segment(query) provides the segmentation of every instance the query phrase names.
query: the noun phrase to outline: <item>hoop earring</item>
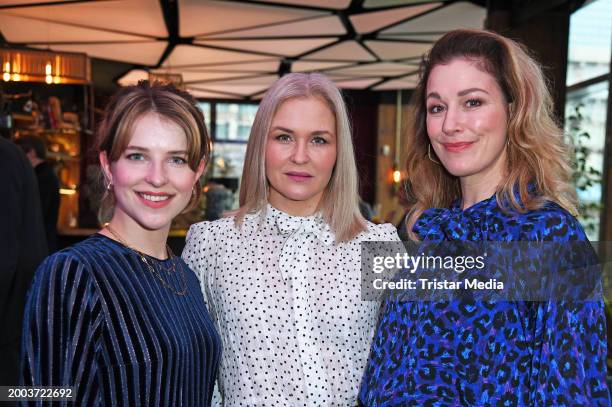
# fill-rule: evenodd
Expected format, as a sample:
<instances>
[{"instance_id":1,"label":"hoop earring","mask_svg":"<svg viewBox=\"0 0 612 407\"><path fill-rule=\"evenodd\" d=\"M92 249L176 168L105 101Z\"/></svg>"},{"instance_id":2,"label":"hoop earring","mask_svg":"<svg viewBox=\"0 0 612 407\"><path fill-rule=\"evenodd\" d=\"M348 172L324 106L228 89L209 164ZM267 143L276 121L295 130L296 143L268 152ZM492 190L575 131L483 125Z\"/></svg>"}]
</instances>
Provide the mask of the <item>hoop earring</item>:
<instances>
[{"instance_id":1,"label":"hoop earring","mask_svg":"<svg viewBox=\"0 0 612 407\"><path fill-rule=\"evenodd\" d=\"M431 155L431 145L432 144L428 143L428 156L429 160L436 164L436 165L440 165L440 162L436 160L433 159Z\"/></svg>"},{"instance_id":2,"label":"hoop earring","mask_svg":"<svg viewBox=\"0 0 612 407\"><path fill-rule=\"evenodd\" d=\"M106 187L106 191L109 192L110 192L111 188L113 184L112 185L112 181L109 181Z\"/></svg>"}]
</instances>

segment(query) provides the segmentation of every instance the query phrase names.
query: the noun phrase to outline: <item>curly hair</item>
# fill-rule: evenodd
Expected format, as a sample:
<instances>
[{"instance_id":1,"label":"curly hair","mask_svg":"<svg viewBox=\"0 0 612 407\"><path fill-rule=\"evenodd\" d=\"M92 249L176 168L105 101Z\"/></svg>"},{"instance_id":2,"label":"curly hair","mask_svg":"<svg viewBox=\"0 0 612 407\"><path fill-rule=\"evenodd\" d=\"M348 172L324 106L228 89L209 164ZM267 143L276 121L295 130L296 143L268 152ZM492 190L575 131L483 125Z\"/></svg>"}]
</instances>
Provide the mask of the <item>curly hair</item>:
<instances>
[{"instance_id":1,"label":"curly hair","mask_svg":"<svg viewBox=\"0 0 612 407\"><path fill-rule=\"evenodd\" d=\"M541 207L545 201L553 201L575 215L577 204L576 192L571 182L572 172L570 160L573 151L565 142L563 132L553 117L553 102L542 69L523 46L512 40L488 31L462 29L449 32L439 39L423 58L420 67L419 81L412 97L410 109L413 120L408 127L406 165L407 172L406 193L409 203L407 223L408 235L414 239L419 239L412 231L412 227L424 210L434 207L449 207L454 200L461 198L459 178L452 175L442 166L429 159L428 152L429 139L426 126L426 87L431 71L436 65L447 64L458 58L465 58L475 61L478 67L492 76L500 87L509 105L507 157L507 173L496 191L496 199L502 208L523 212Z\"/></svg>"}]
</instances>

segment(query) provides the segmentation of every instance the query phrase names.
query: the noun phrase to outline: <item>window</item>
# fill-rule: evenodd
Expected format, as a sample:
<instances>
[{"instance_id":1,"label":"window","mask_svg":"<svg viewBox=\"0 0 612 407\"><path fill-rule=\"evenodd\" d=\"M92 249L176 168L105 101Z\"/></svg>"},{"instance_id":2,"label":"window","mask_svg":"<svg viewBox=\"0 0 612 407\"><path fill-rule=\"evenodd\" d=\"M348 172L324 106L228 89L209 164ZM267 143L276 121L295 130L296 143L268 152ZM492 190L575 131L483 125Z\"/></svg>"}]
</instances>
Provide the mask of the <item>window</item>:
<instances>
[{"instance_id":1,"label":"window","mask_svg":"<svg viewBox=\"0 0 612 407\"><path fill-rule=\"evenodd\" d=\"M211 161L206 178L217 184L222 184L235 191L238 186L242 173L246 151L246 146L249 138L252 125L258 108L258 104L248 103L229 103L212 101L197 103L204 113L207 127L213 141L213 149ZM238 194L234 193L234 207L238 206Z\"/></svg>"},{"instance_id":2,"label":"window","mask_svg":"<svg viewBox=\"0 0 612 407\"><path fill-rule=\"evenodd\" d=\"M232 141L247 141L249 136L251 127L257 110L257 105L230 103L216 103L216 123L218 130L214 138L219 141L225 140Z\"/></svg>"},{"instance_id":3,"label":"window","mask_svg":"<svg viewBox=\"0 0 612 407\"><path fill-rule=\"evenodd\" d=\"M567 92L565 113L566 121L566 132L574 136L574 142L577 147L582 146L587 148L586 170L603 173L607 107L609 100L609 81L612 29L612 2L604 0L597 0L588 3L572 15L570 21L570 32L568 49ZM599 227L602 202L602 183L600 181L577 192L584 207L579 218L591 240L599 240L600 231ZM576 123L577 109L583 118ZM589 138L577 136L584 132L588 133ZM571 131L572 125L576 125L580 131Z\"/></svg>"},{"instance_id":4,"label":"window","mask_svg":"<svg viewBox=\"0 0 612 407\"><path fill-rule=\"evenodd\" d=\"M206 128L210 136L211 128L211 104L207 102L198 102L198 106L202 111L204 115Z\"/></svg>"}]
</instances>

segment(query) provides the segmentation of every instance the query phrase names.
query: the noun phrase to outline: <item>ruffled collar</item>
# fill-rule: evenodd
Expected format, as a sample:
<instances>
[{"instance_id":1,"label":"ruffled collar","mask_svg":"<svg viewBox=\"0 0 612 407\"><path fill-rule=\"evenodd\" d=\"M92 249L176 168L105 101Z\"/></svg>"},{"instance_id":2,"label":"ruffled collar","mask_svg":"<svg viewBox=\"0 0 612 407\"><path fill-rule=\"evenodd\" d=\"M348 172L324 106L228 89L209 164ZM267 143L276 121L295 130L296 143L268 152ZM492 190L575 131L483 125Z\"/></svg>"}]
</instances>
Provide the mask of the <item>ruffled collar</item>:
<instances>
[{"instance_id":1,"label":"ruffled collar","mask_svg":"<svg viewBox=\"0 0 612 407\"><path fill-rule=\"evenodd\" d=\"M456 200L449 208L432 208L425 210L414 225L412 230L423 240L448 240L477 241L488 240L490 227L489 222L492 212L498 209L495 193L493 196L477 203L466 209L462 210L460 206L460 200Z\"/></svg>"},{"instance_id":2,"label":"ruffled collar","mask_svg":"<svg viewBox=\"0 0 612 407\"><path fill-rule=\"evenodd\" d=\"M276 227L277 231L282 235L287 236L305 234L303 235L312 234L323 243L330 246L335 241L335 237L329 226L320 213L305 217L295 216L286 213L268 204L265 209L267 211L265 215L268 222Z\"/></svg>"}]
</instances>

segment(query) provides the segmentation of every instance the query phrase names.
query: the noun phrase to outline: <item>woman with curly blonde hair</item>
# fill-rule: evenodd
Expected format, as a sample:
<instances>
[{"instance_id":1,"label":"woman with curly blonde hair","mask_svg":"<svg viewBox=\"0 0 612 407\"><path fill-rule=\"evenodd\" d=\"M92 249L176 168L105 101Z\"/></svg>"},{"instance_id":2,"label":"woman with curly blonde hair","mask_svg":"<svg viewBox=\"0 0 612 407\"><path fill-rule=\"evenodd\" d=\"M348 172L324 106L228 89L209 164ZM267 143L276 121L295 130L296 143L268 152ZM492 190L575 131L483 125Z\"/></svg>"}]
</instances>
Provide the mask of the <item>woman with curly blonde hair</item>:
<instances>
[{"instance_id":1,"label":"woman with curly blonde hair","mask_svg":"<svg viewBox=\"0 0 612 407\"><path fill-rule=\"evenodd\" d=\"M552 116L552 101L540 67L519 44L493 32L471 30L457 30L448 33L436 42L422 62L419 82L413 97L413 123L408 133L407 188L411 203L406 223L410 237L421 242L421 247L442 242L562 242L567 245L583 242L590 248L583 230L576 218L576 195L571 183L570 150ZM602 301L567 301L567 297L533 302L518 290L520 302L498 297L491 301L479 300L476 294L468 300L401 301L402 296L389 297L383 308L360 392L360 401L367 406L398 405L529 405L607 405L605 320Z\"/></svg>"}]
</instances>

